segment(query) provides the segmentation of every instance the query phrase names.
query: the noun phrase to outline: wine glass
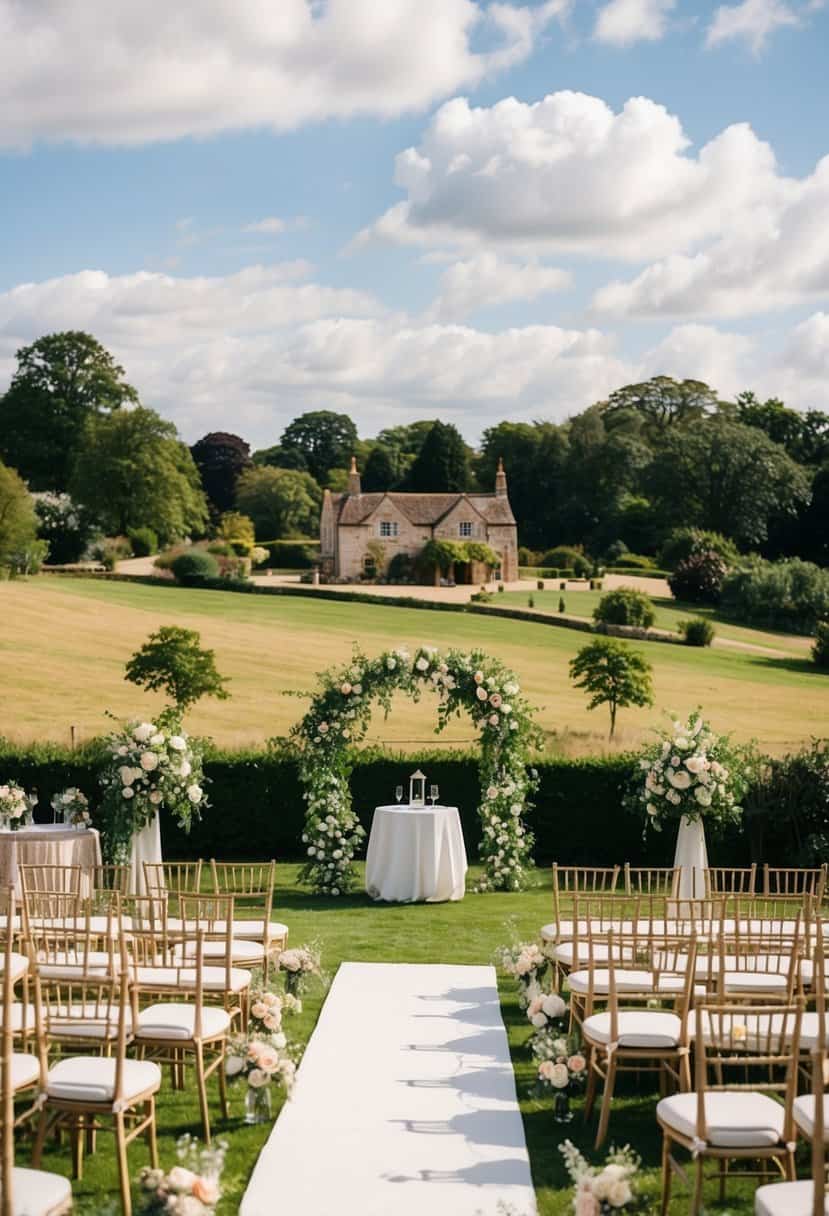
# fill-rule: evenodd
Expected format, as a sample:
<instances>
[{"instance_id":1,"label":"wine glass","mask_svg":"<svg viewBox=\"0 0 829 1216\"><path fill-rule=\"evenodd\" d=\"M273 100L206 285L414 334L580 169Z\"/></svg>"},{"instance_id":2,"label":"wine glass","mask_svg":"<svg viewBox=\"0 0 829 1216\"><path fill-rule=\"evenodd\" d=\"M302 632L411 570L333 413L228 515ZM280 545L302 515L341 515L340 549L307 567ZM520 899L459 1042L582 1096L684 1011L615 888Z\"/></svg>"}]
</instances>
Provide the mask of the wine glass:
<instances>
[{"instance_id":1,"label":"wine glass","mask_svg":"<svg viewBox=\"0 0 829 1216\"><path fill-rule=\"evenodd\" d=\"M433 808L439 796L439 788L437 784L430 784L430 796Z\"/></svg>"},{"instance_id":2,"label":"wine glass","mask_svg":"<svg viewBox=\"0 0 829 1216\"><path fill-rule=\"evenodd\" d=\"M395 791L395 797L398 804L400 804L403 796L403 785L397 785Z\"/></svg>"}]
</instances>

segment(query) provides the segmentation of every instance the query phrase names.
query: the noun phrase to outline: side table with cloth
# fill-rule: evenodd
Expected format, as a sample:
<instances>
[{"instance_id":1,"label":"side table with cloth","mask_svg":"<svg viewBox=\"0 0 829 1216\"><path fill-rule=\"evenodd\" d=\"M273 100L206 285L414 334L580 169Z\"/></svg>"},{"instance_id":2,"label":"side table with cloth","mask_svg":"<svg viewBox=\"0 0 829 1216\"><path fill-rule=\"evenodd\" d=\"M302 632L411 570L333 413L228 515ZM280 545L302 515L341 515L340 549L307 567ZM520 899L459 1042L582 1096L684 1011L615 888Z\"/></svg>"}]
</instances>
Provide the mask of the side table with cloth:
<instances>
[{"instance_id":1,"label":"side table with cloth","mask_svg":"<svg viewBox=\"0 0 829 1216\"><path fill-rule=\"evenodd\" d=\"M6 888L13 884L17 895L21 894L18 870L19 864L36 865L81 865L81 892L83 896L91 895L95 868L101 865L100 836L96 829L77 829L71 826L55 824L35 824L16 830L0 830L0 886Z\"/></svg>"},{"instance_id":2,"label":"side table with cloth","mask_svg":"<svg viewBox=\"0 0 829 1216\"><path fill-rule=\"evenodd\" d=\"M463 899L467 862L459 815L456 807L414 807L393 805L375 808L367 852L366 869L366 890L373 899L394 902L434 902Z\"/></svg>"}]
</instances>

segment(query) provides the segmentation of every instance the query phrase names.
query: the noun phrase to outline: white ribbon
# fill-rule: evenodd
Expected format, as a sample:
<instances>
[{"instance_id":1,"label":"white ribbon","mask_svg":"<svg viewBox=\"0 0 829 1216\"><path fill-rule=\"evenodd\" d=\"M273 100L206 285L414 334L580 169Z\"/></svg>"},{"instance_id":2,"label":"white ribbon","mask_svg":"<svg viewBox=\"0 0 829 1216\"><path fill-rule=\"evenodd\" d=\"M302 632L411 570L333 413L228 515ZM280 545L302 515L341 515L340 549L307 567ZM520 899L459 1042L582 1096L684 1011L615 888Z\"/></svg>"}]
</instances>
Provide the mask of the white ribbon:
<instances>
[{"instance_id":1,"label":"white ribbon","mask_svg":"<svg viewBox=\"0 0 829 1216\"><path fill-rule=\"evenodd\" d=\"M692 1142L691 1151L692 1157L695 1161L699 1155L704 1152L707 1146L707 1142L704 1140L694 1136Z\"/></svg>"}]
</instances>

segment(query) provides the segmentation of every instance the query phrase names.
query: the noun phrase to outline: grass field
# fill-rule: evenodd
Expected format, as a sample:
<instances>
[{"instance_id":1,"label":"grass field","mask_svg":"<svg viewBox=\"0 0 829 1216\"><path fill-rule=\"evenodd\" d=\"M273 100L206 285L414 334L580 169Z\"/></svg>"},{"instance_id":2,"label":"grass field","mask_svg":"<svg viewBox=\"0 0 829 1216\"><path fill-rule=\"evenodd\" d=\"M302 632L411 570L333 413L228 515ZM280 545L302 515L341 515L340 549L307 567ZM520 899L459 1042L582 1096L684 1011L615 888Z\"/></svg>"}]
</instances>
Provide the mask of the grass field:
<instances>
[{"instance_id":1,"label":"grass field","mask_svg":"<svg viewBox=\"0 0 829 1216\"><path fill-rule=\"evenodd\" d=\"M175 623L199 630L205 644L215 649L220 670L231 678L231 701L204 701L188 719L191 728L229 746L257 744L269 736L286 734L301 714L305 701L283 694L313 691L317 672L348 657L355 641L370 654L389 646L428 644L490 651L516 671L553 746L576 754L605 748L606 713L587 711L585 696L569 683L568 662L587 639L577 632L518 621L311 598L254 596L85 580L43 578L0 584L0 734L15 740L67 740L73 723L80 739L108 730L107 710L120 715L152 712L162 701L124 682L124 664L132 652L162 623ZM794 653L777 658L761 652L721 648L705 650L643 642L639 646L653 664L656 704L652 710L624 710L620 715L619 748L638 744L665 708L685 713L702 704L716 724L777 754L795 747L823 729L829 713L829 681L807 658ZM434 707L427 698L417 706L401 700L387 723L376 717L369 738L399 748L433 739ZM472 741L472 729L460 719L445 732L447 741Z\"/></svg>"},{"instance_id":2,"label":"grass field","mask_svg":"<svg viewBox=\"0 0 829 1216\"><path fill-rule=\"evenodd\" d=\"M296 866L279 865L276 914L289 925L293 945L317 939L322 943L323 966L332 977L340 961L490 964L497 948L519 938L533 941L552 914L552 886L549 872L537 872L533 889L520 893L467 896L463 902L432 905L373 905L363 893L333 901L320 899L295 886ZM573 1208L557 1144L569 1136L595 1161L591 1146L596 1124L585 1127L578 1099L574 1123L562 1128L551 1121L552 1100L527 1096L534 1076L527 1045L531 1030L517 1003L513 981L501 979L499 985L541 1216L563 1216ZM629 1142L642 1156L647 1171L644 1179L645 1211L657 1211L659 1140L654 1114L657 1097L644 1073L637 1084L618 1085L609 1137L618 1144ZM230 1142L225 1175L226 1191L218 1216L233 1216L270 1126L246 1127L242 1124L243 1099L240 1091L231 1090L231 1119L225 1124L219 1117L215 1081L209 1082L214 1133ZM162 1166L175 1164L175 1139L186 1131L199 1136L198 1107L192 1085L181 1091L171 1091L166 1074L158 1105L159 1143ZM84 1180L75 1187L77 1210L84 1216L101 1216L115 1195L116 1179L111 1137L102 1133L97 1153L86 1160ZM730 1179L727 1205L715 1202L716 1184L709 1186L707 1211L746 1216L753 1211L753 1183ZM316 1021L325 993L314 989L305 999L302 1016L287 1020L286 1029L292 1040L306 1043ZM43 1167L69 1174L69 1150L65 1140L62 1147L49 1143ZM676 1181L670 1216L688 1212L688 1195ZM130 1148L130 1167L134 1175L147 1161L143 1140ZM366 1009L366 1017L382 1016L380 1011ZM470 886L479 872L474 866L469 875Z\"/></svg>"}]
</instances>

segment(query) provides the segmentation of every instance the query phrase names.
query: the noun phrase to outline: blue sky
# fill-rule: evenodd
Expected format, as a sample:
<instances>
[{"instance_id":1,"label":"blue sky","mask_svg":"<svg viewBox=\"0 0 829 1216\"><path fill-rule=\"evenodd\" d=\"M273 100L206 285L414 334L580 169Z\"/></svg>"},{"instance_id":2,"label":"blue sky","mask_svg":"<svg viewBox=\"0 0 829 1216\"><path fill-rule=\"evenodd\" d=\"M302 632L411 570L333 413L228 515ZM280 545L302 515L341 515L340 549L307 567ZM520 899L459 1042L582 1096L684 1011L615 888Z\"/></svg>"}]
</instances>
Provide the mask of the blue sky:
<instances>
[{"instance_id":1,"label":"blue sky","mask_svg":"<svg viewBox=\"0 0 829 1216\"><path fill-rule=\"evenodd\" d=\"M272 443L296 412L323 407L347 410L367 435L392 422L437 415L456 422L471 440L498 418L564 417L624 382L660 372L706 378L726 395L747 386L800 407L829 407L829 231L829 168L817 169L826 152L828 8L786 0L693 5L677 0L580 0L488 5L481 0L375 0L184 0L177 6L89 0L0 1L0 163L5 242L0 270L0 389L13 373L17 347L54 328L88 328L116 353L145 402L174 419L188 441L211 429L236 429L255 445Z\"/></svg>"}]
</instances>

